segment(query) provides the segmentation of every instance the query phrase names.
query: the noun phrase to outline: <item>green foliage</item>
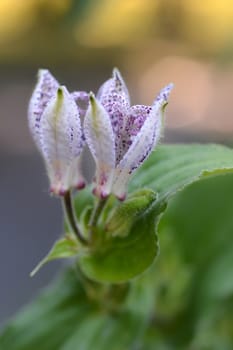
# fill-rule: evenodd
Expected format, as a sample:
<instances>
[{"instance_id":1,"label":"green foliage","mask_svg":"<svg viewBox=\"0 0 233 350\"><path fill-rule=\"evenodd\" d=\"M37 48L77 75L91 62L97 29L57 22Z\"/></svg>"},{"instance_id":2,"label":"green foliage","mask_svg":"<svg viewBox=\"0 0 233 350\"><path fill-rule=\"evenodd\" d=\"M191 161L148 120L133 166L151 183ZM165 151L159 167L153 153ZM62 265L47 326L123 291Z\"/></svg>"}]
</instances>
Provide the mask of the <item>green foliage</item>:
<instances>
[{"instance_id":1,"label":"green foliage","mask_svg":"<svg viewBox=\"0 0 233 350\"><path fill-rule=\"evenodd\" d=\"M78 262L80 267L86 275L94 280L113 283L126 281L142 272L151 265L158 252L157 237L155 230L155 219L154 215L145 215L155 200L156 196L153 191L145 189L133 193L125 202L110 206L105 211L103 217L104 222L100 222L96 236L98 240L90 250L81 255ZM109 218L105 218L107 213L109 213Z\"/></svg>"},{"instance_id":2,"label":"green foliage","mask_svg":"<svg viewBox=\"0 0 233 350\"><path fill-rule=\"evenodd\" d=\"M41 349L46 350L102 350L106 349L127 350L133 349L144 350L157 349L188 350L229 350L233 348L233 281L232 274L233 252L233 198L232 194L233 182L233 152L226 147L210 145L178 145L160 147L149 159L135 177L130 187L131 191L143 187L150 188L157 193L157 197L149 207L138 216L128 235L111 236L110 243L95 261L95 252L90 265L82 266L82 272L73 270L69 271L33 304L11 322L0 337L0 349L15 350ZM135 267L142 266L141 271L145 268L144 261L148 257L149 265L156 255L156 251L150 256L149 242L156 241L155 226L156 220L160 241L160 254L153 265L137 278L122 284L105 284L94 282L85 277L86 272L95 279L96 275L106 280L114 278L119 281L126 270L128 275ZM76 199L76 207L94 206L88 194L89 189ZM109 222L122 211L119 206L114 215L111 211ZM167 209L161 220L161 214L167 206ZM115 255L115 262L111 258L111 254ZM201 181L191 184L202 177ZM85 225L87 213L83 220Z\"/></svg>"},{"instance_id":3,"label":"green foliage","mask_svg":"<svg viewBox=\"0 0 233 350\"><path fill-rule=\"evenodd\" d=\"M79 261L81 267L88 277L98 281L115 282L119 282L127 280L138 275L151 265L158 253L158 248L156 232L156 225L165 209L168 201L176 192L202 177L224 173L233 171L233 151L223 146L211 145L202 146L200 145L173 145L161 147L154 153L140 170L132 182L131 187L131 191L146 187L156 191L157 195L154 199L147 192L147 200L145 200L145 209L140 199L140 204L144 210L144 214L139 216L132 225L132 222L137 214L137 207L136 209L137 198L134 198L134 206L130 205L131 211L129 220L129 210L124 208L126 204L121 204L115 216L115 223L118 215L119 227L110 235L108 235L108 224L98 235L105 238L105 232L108 238L100 243L96 250L90 250L89 254L82 255ZM119 215L121 215L121 220L127 222L131 227L130 232L125 226L125 232L119 233L123 226L119 219ZM126 220L124 220L123 212L128 216ZM146 210L147 201L150 205ZM76 208L80 210L80 206Z\"/></svg>"},{"instance_id":4,"label":"green foliage","mask_svg":"<svg viewBox=\"0 0 233 350\"><path fill-rule=\"evenodd\" d=\"M155 219L153 215L143 217L136 221L132 227L128 235L124 239L121 237L114 237L109 240L109 242L104 242L103 248L101 248L91 251L87 254L80 257L79 262L80 267L85 274L90 278L97 281L116 283L126 281L136 276L141 273L152 264L153 261L158 252L157 237L155 233Z\"/></svg>"},{"instance_id":5,"label":"green foliage","mask_svg":"<svg viewBox=\"0 0 233 350\"><path fill-rule=\"evenodd\" d=\"M162 334L163 346L172 344L171 349L229 350L233 348L233 279L232 275L233 253L233 198L231 194L233 186L233 173L227 175L205 179L190 186L179 194L171 201L165 214L161 221L158 229L160 239L161 253L153 267L154 275L160 274L155 284L156 313L168 324L157 325L160 330L159 337L156 328L148 329L145 341L150 341L155 345ZM158 349L163 349L162 345Z\"/></svg>"},{"instance_id":6,"label":"green foliage","mask_svg":"<svg viewBox=\"0 0 233 350\"><path fill-rule=\"evenodd\" d=\"M156 194L152 191L147 189L143 189L136 192L128 196L128 197L122 204L118 204L107 221L106 226L106 230L112 234L113 236L117 236L124 237L128 235L134 223L139 216L144 214L144 213L156 199Z\"/></svg>"},{"instance_id":7,"label":"green foliage","mask_svg":"<svg viewBox=\"0 0 233 350\"><path fill-rule=\"evenodd\" d=\"M128 349L132 343L136 343L144 328L144 320L135 316L133 312L122 308L115 310L124 295L125 286L120 286L117 290L96 284L87 280L78 271L70 270L54 284L52 288L39 297L37 301L30 306L9 325L0 339L0 348L11 350L56 350L60 349L64 350L107 349Z\"/></svg>"},{"instance_id":8,"label":"green foliage","mask_svg":"<svg viewBox=\"0 0 233 350\"><path fill-rule=\"evenodd\" d=\"M98 220L90 247L81 247L75 239L67 240L65 239L53 248L46 258L40 263L32 273L33 274L48 261L71 256L79 254L79 264L84 273L90 278L96 281L113 283L126 281L140 274L152 264L159 251L156 227L161 215L165 210L168 200L178 191L202 177L230 172L233 170L233 152L226 147L214 145L174 145L160 147L149 159L139 171L131 185L131 193L125 202L120 203L110 196L103 213ZM92 209L95 205L90 187L78 193L75 200L75 208L77 216L81 223L82 230L87 238L90 231L89 223Z\"/></svg>"},{"instance_id":9,"label":"green foliage","mask_svg":"<svg viewBox=\"0 0 233 350\"><path fill-rule=\"evenodd\" d=\"M87 276L96 281L112 283L126 281L142 272L151 265L158 252L157 236L155 230L155 226L156 218L152 215L144 215L149 211L151 206L156 199L156 194L151 190L147 189L143 189L130 194L125 202L119 202L114 197L110 197L103 211L98 220L93 237L92 243L90 247L82 247L69 231L68 226L66 224L67 238L57 243L45 259L33 270L32 276L48 261L61 258L78 255L78 263L80 267ZM87 238L90 230L89 223L92 210L94 206L94 199L91 193L91 189L88 187L76 196L75 201L75 210L80 221L82 230Z\"/></svg>"},{"instance_id":10,"label":"green foliage","mask_svg":"<svg viewBox=\"0 0 233 350\"><path fill-rule=\"evenodd\" d=\"M79 243L78 243L76 238L72 236L67 234L66 236L55 242L52 248L48 254L35 268L31 273L31 277L33 277L43 265L50 261L57 260L55 259L67 258L72 257L78 254L79 248Z\"/></svg>"},{"instance_id":11,"label":"green foliage","mask_svg":"<svg viewBox=\"0 0 233 350\"><path fill-rule=\"evenodd\" d=\"M171 198L176 192L181 190L186 186L194 182L203 177L214 175L224 174L228 172L233 172L233 151L226 147L212 144L206 145L192 144L188 145L179 145L167 145L159 147L149 158L138 171L131 184L130 191L144 187L150 188L159 194L158 200L155 203L155 207L160 206L162 202Z\"/></svg>"}]
</instances>

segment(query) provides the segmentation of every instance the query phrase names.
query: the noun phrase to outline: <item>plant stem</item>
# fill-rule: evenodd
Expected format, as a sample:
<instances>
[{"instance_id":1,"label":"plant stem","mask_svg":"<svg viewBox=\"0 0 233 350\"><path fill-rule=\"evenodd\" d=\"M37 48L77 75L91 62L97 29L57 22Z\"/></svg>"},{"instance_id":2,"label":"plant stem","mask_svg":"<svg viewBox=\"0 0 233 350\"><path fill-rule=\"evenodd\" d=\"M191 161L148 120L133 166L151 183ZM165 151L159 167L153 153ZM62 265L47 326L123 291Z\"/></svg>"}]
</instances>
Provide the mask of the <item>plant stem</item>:
<instances>
[{"instance_id":1,"label":"plant stem","mask_svg":"<svg viewBox=\"0 0 233 350\"><path fill-rule=\"evenodd\" d=\"M89 234L90 238L92 235L92 231L93 227L95 227L97 223L99 217L104 207L107 200L107 198L103 199L98 199L98 201L94 209L93 210L90 220L89 225L90 229Z\"/></svg>"},{"instance_id":2,"label":"plant stem","mask_svg":"<svg viewBox=\"0 0 233 350\"><path fill-rule=\"evenodd\" d=\"M71 193L71 191L67 191L64 196L63 199L63 206L66 218L69 224L70 228L75 234L78 239L82 244L87 245L88 243L88 242L83 236L78 226L78 224L76 220L73 208Z\"/></svg>"}]
</instances>

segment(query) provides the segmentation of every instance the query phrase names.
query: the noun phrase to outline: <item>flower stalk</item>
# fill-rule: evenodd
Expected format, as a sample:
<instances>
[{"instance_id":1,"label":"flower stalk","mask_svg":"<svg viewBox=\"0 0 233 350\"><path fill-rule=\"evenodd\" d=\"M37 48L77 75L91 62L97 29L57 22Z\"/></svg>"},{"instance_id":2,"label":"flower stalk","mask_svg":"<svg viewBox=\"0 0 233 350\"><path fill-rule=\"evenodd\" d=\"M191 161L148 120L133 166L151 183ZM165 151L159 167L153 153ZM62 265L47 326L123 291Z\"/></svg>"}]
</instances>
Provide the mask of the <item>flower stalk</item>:
<instances>
[{"instance_id":1,"label":"flower stalk","mask_svg":"<svg viewBox=\"0 0 233 350\"><path fill-rule=\"evenodd\" d=\"M90 219L89 226L89 236L90 240L92 239L93 235L93 227L94 229L97 225L98 220L105 206L106 202L108 198L98 198L97 201L95 208L94 208Z\"/></svg>"},{"instance_id":2,"label":"flower stalk","mask_svg":"<svg viewBox=\"0 0 233 350\"><path fill-rule=\"evenodd\" d=\"M64 213L71 230L76 236L79 241L84 245L88 245L88 241L82 234L78 224L75 216L72 202L72 198L71 191L67 191L62 198Z\"/></svg>"}]
</instances>

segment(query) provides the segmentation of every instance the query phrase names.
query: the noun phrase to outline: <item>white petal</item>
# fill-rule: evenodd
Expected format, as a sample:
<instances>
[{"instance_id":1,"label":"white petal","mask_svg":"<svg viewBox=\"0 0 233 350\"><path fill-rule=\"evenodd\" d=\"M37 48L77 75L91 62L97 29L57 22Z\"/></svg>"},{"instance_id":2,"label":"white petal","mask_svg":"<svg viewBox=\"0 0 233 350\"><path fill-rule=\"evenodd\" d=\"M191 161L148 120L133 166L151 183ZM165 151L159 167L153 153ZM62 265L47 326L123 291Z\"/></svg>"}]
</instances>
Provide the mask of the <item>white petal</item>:
<instances>
[{"instance_id":1,"label":"white petal","mask_svg":"<svg viewBox=\"0 0 233 350\"><path fill-rule=\"evenodd\" d=\"M128 112L130 107L130 103L129 94L125 83L119 71L115 68L113 71L113 75L112 78L105 82L100 89L97 95L97 98L108 113L109 114L115 138L116 163L120 161L118 160L124 155L125 147L122 147L122 143L121 141L124 136L126 132L125 129L127 124Z\"/></svg>"},{"instance_id":2,"label":"white petal","mask_svg":"<svg viewBox=\"0 0 233 350\"><path fill-rule=\"evenodd\" d=\"M86 116L84 120L84 130L86 141L95 160L96 164L96 182L97 186L94 192L99 196L107 196L110 192L112 180L112 176L113 170L115 166L115 143L113 131L109 115L101 104L96 99L92 93L90 96L90 105L87 111Z\"/></svg>"},{"instance_id":3,"label":"white petal","mask_svg":"<svg viewBox=\"0 0 233 350\"><path fill-rule=\"evenodd\" d=\"M162 89L157 96L153 104L153 105L158 104L163 105L161 106L166 106L167 102L168 104L168 99L170 95L172 88L173 90L174 85L175 84L171 83L169 84Z\"/></svg>"},{"instance_id":4,"label":"white petal","mask_svg":"<svg viewBox=\"0 0 233 350\"><path fill-rule=\"evenodd\" d=\"M79 190L83 188L84 188L86 183L82 173L82 153L80 156L75 158L72 162L70 167L69 174L70 183L71 187L75 188Z\"/></svg>"},{"instance_id":5,"label":"white petal","mask_svg":"<svg viewBox=\"0 0 233 350\"><path fill-rule=\"evenodd\" d=\"M41 149L40 140L40 130L41 118L42 114L51 98L56 94L57 89L59 85L56 79L51 75L49 71L45 69L41 69L38 73L38 81L35 88L29 103L28 114L29 127L35 142L39 149Z\"/></svg>"},{"instance_id":6,"label":"white petal","mask_svg":"<svg viewBox=\"0 0 233 350\"><path fill-rule=\"evenodd\" d=\"M165 105L166 105L168 100L168 96L173 86L169 85L169 86L161 90L159 97L153 106L151 111L145 121L143 125L138 133L135 137L131 145L126 153L122 159L117 166L114 177L113 186L112 190L118 198L123 199L126 193L126 188L130 175L145 161L157 144L160 138L162 127L162 119Z\"/></svg>"},{"instance_id":7,"label":"white petal","mask_svg":"<svg viewBox=\"0 0 233 350\"><path fill-rule=\"evenodd\" d=\"M124 130L121 134L121 137L119 138L116 156L116 164L118 164L127 152L129 148L132 143L134 138L138 133L143 125L150 112L152 109L152 107L141 105L136 105L131 107L128 111L127 122Z\"/></svg>"},{"instance_id":8,"label":"white petal","mask_svg":"<svg viewBox=\"0 0 233 350\"><path fill-rule=\"evenodd\" d=\"M97 98L108 113L111 121L113 130L115 135L117 135L115 140L116 144L116 151L118 147L118 140L121 134L125 127L127 119L127 112L130 106L129 94L125 83L118 70L114 68L113 73L113 77L104 83L97 94Z\"/></svg>"},{"instance_id":9,"label":"white petal","mask_svg":"<svg viewBox=\"0 0 233 350\"><path fill-rule=\"evenodd\" d=\"M87 92L83 91L75 91L71 93L71 94L75 101L78 107L79 111L79 114L82 121L84 118L89 105L89 94Z\"/></svg>"},{"instance_id":10,"label":"white petal","mask_svg":"<svg viewBox=\"0 0 233 350\"><path fill-rule=\"evenodd\" d=\"M123 99L123 103L127 104L128 107L130 104L130 99L128 90L123 78L121 74L117 68L114 68L113 71L112 78L108 79L105 83L103 83L98 92L96 96L99 101L104 105L105 103L108 104L108 98L112 99L112 94L116 94L119 95L114 97L118 100L121 95L120 99Z\"/></svg>"},{"instance_id":11,"label":"white petal","mask_svg":"<svg viewBox=\"0 0 233 350\"><path fill-rule=\"evenodd\" d=\"M51 191L57 194L62 194L74 185L72 176L73 172L71 168L73 162L79 157L83 147L83 139L78 109L74 100L65 87L60 87L57 91L56 96L51 99L44 112L41 118L41 140L42 150L51 184Z\"/></svg>"}]
</instances>

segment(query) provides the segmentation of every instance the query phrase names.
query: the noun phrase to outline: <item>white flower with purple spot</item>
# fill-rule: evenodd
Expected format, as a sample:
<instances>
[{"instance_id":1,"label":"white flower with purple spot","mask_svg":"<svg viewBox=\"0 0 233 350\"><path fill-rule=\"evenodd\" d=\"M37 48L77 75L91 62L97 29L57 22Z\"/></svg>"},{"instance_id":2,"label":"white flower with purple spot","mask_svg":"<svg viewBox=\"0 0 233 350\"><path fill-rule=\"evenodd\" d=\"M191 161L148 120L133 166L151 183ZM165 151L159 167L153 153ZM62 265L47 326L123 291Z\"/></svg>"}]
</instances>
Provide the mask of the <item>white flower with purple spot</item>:
<instances>
[{"instance_id":1,"label":"white flower with purple spot","mask_svg":"<svg viewBox=\"0 0 233 350\"><path fill-rule=\"evenodd\" d=\"M82 188L85 184L80 168L80 158L84 143L84 136L82 130L80 118L80 114L77 103L79 98L87 99L88 95L82 92L69 93L65 86L60 86L56 79L52 76L48 70L43 69L39 71L38 82L33 93L29 104L28 117L30 129L35 142L44 159L50 183L50 188L51 192L57 195L63 195L72 188Z\"/></svg>"},{"instance_id":2,"label":"white flower with purple spot","mask_svg":"<svg viewBox=\"0 0 233 350\"><path fill-rule=\"evenodd\" d=\"M95 185L94 192L99 198L105 198L111 193L115 194L120 200L124 200L127 192L127 184L132 173L139 167L155 148L161 136L162 124L164 109L168 102L168 98L173 85L172 83L162 89L152 105L148 106L140 105L130 106L130 100L127 88L118 70L114 69L112 78L106 81L101 87L96 97L91 92L90 97L90 103L84 121L84 130L86 141L94 158L96 165Z\"/></svg>"}]
</instances>

